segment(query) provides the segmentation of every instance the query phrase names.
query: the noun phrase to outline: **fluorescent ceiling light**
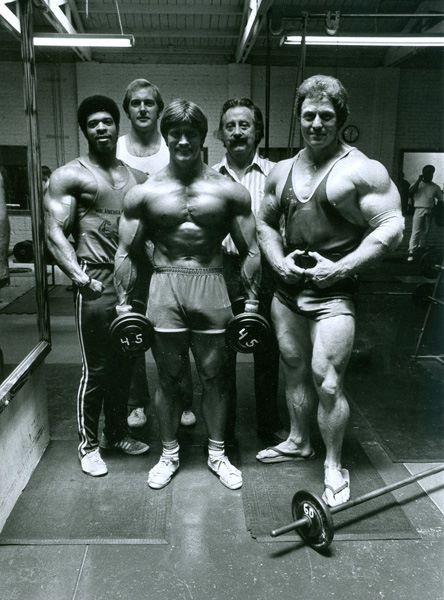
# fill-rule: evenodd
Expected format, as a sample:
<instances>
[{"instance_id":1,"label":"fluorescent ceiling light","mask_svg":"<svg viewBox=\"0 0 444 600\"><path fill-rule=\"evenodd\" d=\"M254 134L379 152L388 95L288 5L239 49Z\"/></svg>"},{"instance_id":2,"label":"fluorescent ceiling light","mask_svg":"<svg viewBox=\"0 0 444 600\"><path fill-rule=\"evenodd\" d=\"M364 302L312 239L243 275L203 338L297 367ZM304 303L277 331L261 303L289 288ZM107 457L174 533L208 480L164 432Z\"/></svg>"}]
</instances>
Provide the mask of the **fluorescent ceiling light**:
<instances>
[{"instance_id":1,"label":"fluorescent ceiling light","mask_svg":"<svg viewBox=\"0 0 444 600\"><path fill-rule=\"evenodd\" d=\"M135 41L134 36L117 34L116 35L98 34L64 34L55 33L51 34L35 34L33 40L35 46L82 47L129 47L134 46Z\"/></svg>"},{"instance_id":2,"label":"fluorescent ceiling light","mask_svg":"<svg viewBox=\"0 0 444 600\"><path fill-rule=\"evenodd\" d=\"M403 46L418 47L423 46L444 47L444 36L341 36L307 35L305 39L307 45L348 46ZM287 45L301 45L302 35L286 35L283 39L283 43Z\"/></svg>"},{"instance_id":3,"label":"fluorescent ceiling light","mask_svg":"<svg viewBox=\"0 0 444 600\"><path fill-rule=\"evenodd\" d=\"M0 15L15 31L20 32L20 25L19 18L15 14L15 13L8 8L4 0L0 0Z\"/></svg>"}]
</instances>

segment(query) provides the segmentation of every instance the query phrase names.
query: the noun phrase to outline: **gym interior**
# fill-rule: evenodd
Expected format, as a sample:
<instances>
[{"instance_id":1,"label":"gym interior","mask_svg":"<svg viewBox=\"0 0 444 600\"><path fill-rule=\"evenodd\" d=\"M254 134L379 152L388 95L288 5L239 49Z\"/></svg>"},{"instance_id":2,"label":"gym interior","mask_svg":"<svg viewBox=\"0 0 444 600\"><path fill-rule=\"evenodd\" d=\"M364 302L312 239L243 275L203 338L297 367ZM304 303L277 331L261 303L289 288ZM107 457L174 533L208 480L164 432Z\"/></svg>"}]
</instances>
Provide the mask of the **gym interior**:
<instances>
[{"instance_id":1,"label":"gym interior","mask_svg":"<svg viewBox=\"0 0 444 600\"><path fill-rule=\"evenodd\" d=\"M443 548L444 476L443 417L442 222L433 221L422 260L406 261L413 216L406 209L404 239L396 250L362 273L357 304L357 334L345 383L351 411L342 454L352 477L352 499L431 469L435 472L333 516L334 539L328 549L317 551L293 529L275 538L270 532L295 520L291 499L301 489L321 495L323 445L318 432L313 434L317 458L309 463L259 464L254 456L262 446L251 420L254 409L251 354L240 354L237 363L238 398L236 437L227 452L243 470L244 486L236 491L223 488L205 466L206 433L199 405L200 385L193 365L195 427L180 429L181 471L167 487L156 492L146 486L146 476L161 446L154 412L135 436L151 445L150 454L134 457L109 452L110 475L95 480L78 469L75 398L81 366L69 280L45 253L42 199L41 165L54 169L87 151L77 123L77 105L87 95L106 94L120 105L128 82L141 76L157 84L166 103L179 96L198 103L209 119L204 155L209 166L221 160L224 149L216 134L221 106L229 97L247 96L263 109L266 131L259 150L274 162L294 155L302 145L293 108L295 88L304 78L320 73L340 78L350 94L349 143L382 163L401 192L403 178L412 184L426 163L435 165L434 182L444 188L443 92L443 5L433 0L252 0L0 0L0 165L10 184L6 200L11 233L9 248L9 284L0 289L0 452L0 598L12 600L190 599L197 600L339 599L438 600L443 597ZM89 34L131 39L128 47L75 46L75 37ZM151 351L145 353L150 389L156 389L157 372ZM52 41L72 37L68 46L39 45L35 40L48 34ZM279 405L282 421L289 426L281 380L279 388ZM129 125L122 112L121 131L125 133Z\"/></svg>"}]
</instances>

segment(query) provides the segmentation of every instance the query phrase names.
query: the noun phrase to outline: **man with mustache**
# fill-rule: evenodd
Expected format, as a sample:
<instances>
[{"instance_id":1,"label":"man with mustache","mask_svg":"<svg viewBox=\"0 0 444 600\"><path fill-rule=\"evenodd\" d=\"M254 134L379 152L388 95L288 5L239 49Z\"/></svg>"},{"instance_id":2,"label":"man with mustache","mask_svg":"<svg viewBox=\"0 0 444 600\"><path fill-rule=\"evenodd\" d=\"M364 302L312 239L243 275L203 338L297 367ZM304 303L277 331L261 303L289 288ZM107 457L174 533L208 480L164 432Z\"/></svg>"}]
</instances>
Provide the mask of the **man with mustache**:
<instances>
[{"instance_id":1,"label":"man with mustache","mask_svg":"<svg viewBox=\"0 0 444 600\"><path fill-rule=\"evenodd\" d=\"M264 132L263 118L260 109L248 98L232 98L225 102L221 111L218 134L227 152L221 162L212 167L226 177L243 185L250 193L252 201L252 211L254 215L258 213L262 203L266 178L271 171L275 163L259 156L258 147ZM254 353L254 385L256 405L256 426L259 437L265 442L279 442L285 440L287 436L280 423L277 404L279 353L274 336L267 347ZM228 236L223 242L224 274L231 302L245 295L241 275L241 259L232 238ZM226 379L229 396L229 408L227 428L227 439L234 436L237 398L236 387L236 354L230 351L226 371ZM270 320L270 309L274 286L273 274L265 259L262 263L262 273L259 297L261 314Z\"/></svg>"},{"instance_id":2,"label":"man with mustache","mask_svg":"<svg viewBox=\"0 0 444 600\"><path fill-rule=\"evenodd\" d=\"M87 153L52 172L45 194L46 230L48 248L57 264L72 281L74 290L76 323L82 358L82 372L77 397L77 420L80 443L78 449L82 472L94 477L107 475L107 467L100 454L98 435L99 418L103 406L105 421L104 431L100 445L132 455L148 452L149 446L128 436L126 418L130 370L129 361L115 349L109 336L109 326L115 316L116 294L113 282L114 258L118 243L118 224L123 206L123 198L132 187L146 179L144 174L129 167L116 158L116 146L120 117L118 107L112 99L105 96L95 95L84 99L78 107L78 123L88 143ZM75 250L67 238L71 233L74 239Z\"/></svg>"}]
</instances>

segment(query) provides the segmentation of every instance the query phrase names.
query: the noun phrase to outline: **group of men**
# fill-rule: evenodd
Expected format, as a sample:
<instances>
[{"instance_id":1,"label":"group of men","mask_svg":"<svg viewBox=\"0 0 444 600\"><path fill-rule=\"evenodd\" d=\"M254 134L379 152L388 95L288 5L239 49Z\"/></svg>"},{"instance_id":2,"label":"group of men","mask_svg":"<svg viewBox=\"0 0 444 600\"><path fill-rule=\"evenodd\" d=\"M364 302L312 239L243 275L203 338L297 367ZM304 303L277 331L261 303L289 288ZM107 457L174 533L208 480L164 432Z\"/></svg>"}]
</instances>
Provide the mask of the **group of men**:
<instances>
[{"instance_id":1,"label":"group of men","mask_svg":"<svg viewBox=\"0 0 444 600\"><path fill-rule=\"evenodd\" d=\"M203 162L202 151L209 123L201 108L191 101L175 99L165 109L158 88L144 79L130 83L122 105L131 123L130 133L118 139L120 115L116 102L105 96L89 96L78 107L78 121L88 143L88 152L52 173L45 195L48 246L57 263L74 283L76 319L83 365L77 400L80 463L84 472L95 477L108 472L98 446L137 455L148 451L148 446L128 434L127 403L131 387L136 420L143 417L148 393L143 363L138 366L113 349L107 329L114 316L134 310L145 312L155 331L152 351L160 377L153 399L163 447L160 459L148 474L148 485L157 490L168 484L179 468L178 428L185 411L191 413L192 389L189 354L191 349L202 386L202 413L208 432L208 466L229 489L239 489L243 476L225 454L225 441L233 435L236 406L235 358L226 346L225 330L232 315L232 301L243 295L245 312L262 313L271 319L275 335L268 348L254 355L258 435L274 443L256 455L264 463L313 459L309 427L310 415L317 397L319 426L326 448L324 484L324 500L334 507L350 497L349 474L340 461L349 408L343 389L344 374L353 345L355 317L354 299L358 272L396 246L402 238L403 224L398 193L384 166L340 141L339 134L348 114L348 94L338 79L320 75L305 80L298 90L296 106L305 146L295 157L275 164L259 156L257 149L263 134L263 120L259 109L247 98L227 100L221 111L219 135L227 153L213 169ZM279 355L285 376L285 394L290 420L290 432L283 431L276 404ZM102 405L105 417L104 431L99 441L98 423ZM75 247L67 239L72 234Z\"/></svg>"}]
</instances>

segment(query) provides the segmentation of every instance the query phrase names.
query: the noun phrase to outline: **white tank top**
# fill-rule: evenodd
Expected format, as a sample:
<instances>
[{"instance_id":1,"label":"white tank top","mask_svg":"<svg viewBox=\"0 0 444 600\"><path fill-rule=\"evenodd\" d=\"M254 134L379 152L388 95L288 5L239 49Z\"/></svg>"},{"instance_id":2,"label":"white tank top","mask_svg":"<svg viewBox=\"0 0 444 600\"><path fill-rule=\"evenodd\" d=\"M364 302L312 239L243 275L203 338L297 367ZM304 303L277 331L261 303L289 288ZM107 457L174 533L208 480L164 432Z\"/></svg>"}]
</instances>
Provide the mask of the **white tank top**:
<instances>
[{"instance_id":1,"label":"white tank top","mask_svg":"<svg viewBox=\"0 0 444 600\"><path fill-rule=\"evenodd\" d=\"M130 166L143 172L148 175L152 175L166 166L169 161L169 151L163 138L161 138L161 143L158 152L152 155L144 157L138 157L133 155L128 152L126 143L127 135L118 137L116 154L118 158Z\"/></svg>"}]
</instances>

